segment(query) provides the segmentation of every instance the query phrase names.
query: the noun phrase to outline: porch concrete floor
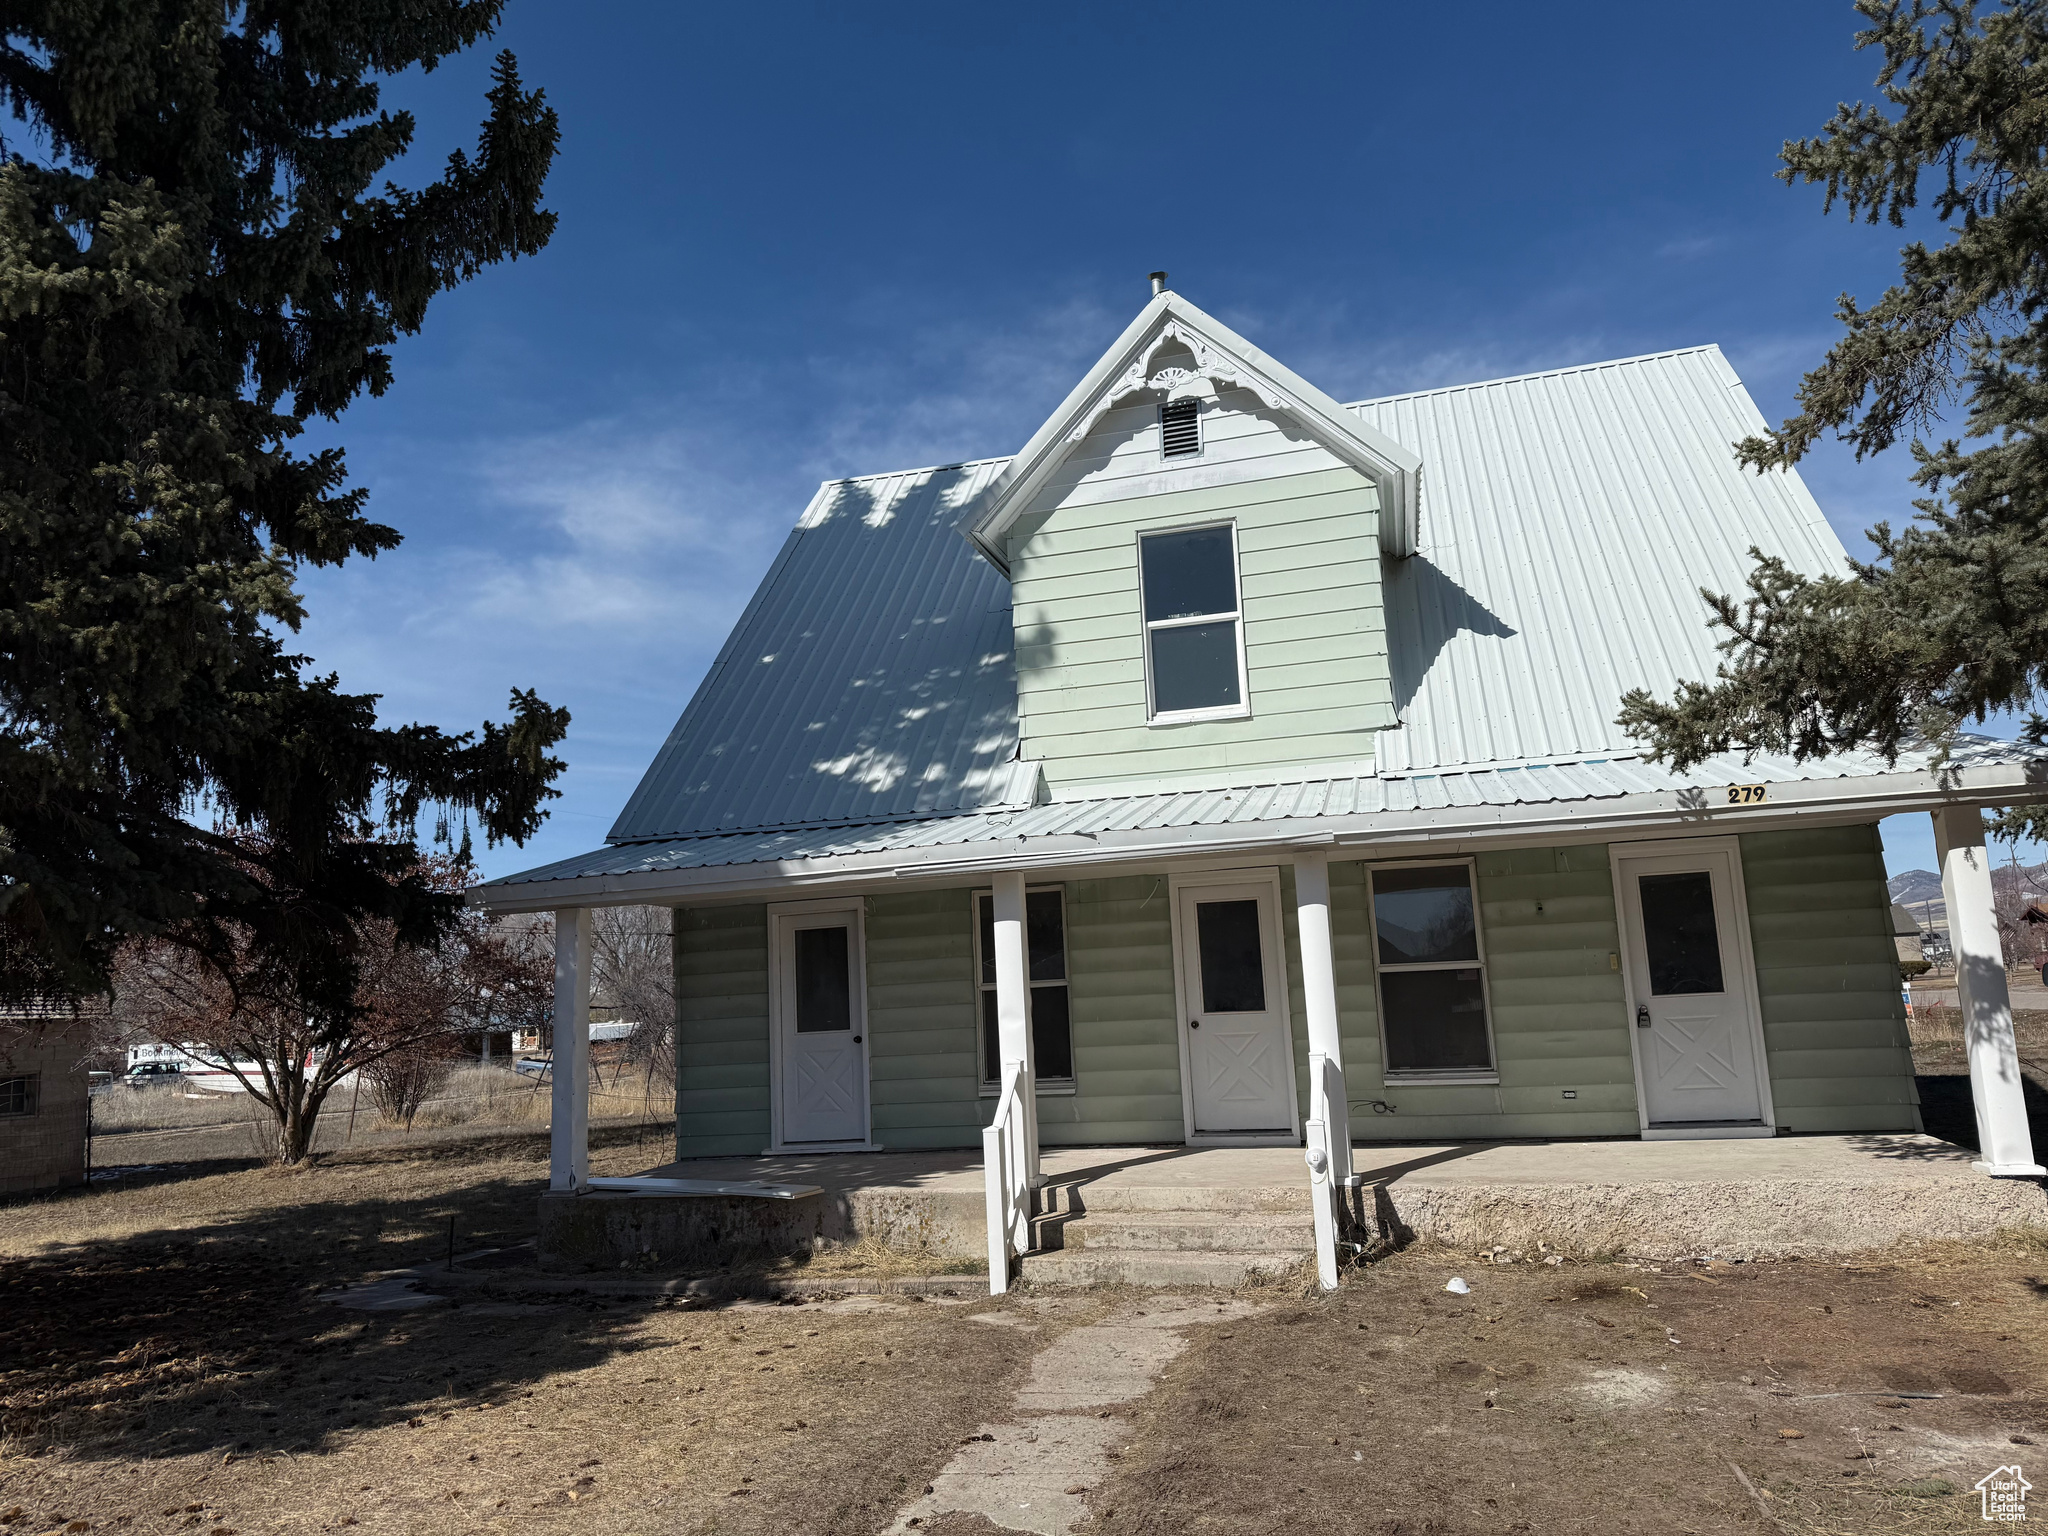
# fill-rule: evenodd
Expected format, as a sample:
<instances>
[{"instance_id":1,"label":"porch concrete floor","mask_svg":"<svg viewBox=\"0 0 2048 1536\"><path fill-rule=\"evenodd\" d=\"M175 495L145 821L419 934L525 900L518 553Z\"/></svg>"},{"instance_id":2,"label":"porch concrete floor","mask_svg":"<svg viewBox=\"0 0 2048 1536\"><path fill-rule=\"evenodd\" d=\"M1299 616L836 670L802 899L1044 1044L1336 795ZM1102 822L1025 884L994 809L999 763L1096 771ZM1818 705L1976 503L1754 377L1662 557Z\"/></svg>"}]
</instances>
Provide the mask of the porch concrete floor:
<instances>
[{"instance_id":1,"label":"porch concrete floor","mask_svg":"<svg viewBox=\"0 0 2048 1536\"><path fill-rule=\"evenodd\" d=\"M1973 1152L1917 1133L1860 1135L1651 1142L1628 1140L1380 1145L1353 1147L1353 1169L1363 1182L1444 1185L1658 1184L1778 1179L1835 1181L1940 1180L1986 1182L1971 1169ZM1093 1188L1239 1188L1307 1184L1302 1151L1297 1147L1161 1147L1044 1148L1040 1165L1047 1180ZM646 1170L647 1175L814 1184L831 1191L870 1188L981 1191L983 1170L977 1150L778 1155L682 1160Z\"/></svg>"},{"instance_id":2,"label":"porch concrete floor","mask_svg":"<svg viewBox=\"0 0 2048 1536\"><path fill-rule=\"evenodd\" d=\"M1477 1250L1500 1246L1533 1254L1541 1244L1570 1255L1757 1257L1865 1251L1902 1241L1979 1238L2004 1228L2048 1226L2048 1196L2040 1181L1994 1180L1973 1171L1968 1150L1921 1134L1865 1134L1733 1140L1472 1143L1354 1147L1354 1215L1361 1224ZM811 1183L825 1190L828 1237L874 1236L891 1243L971 1253L982 1243L982 1175L977 1150L874 1152L683 1160L647 1171L672 1177ZM1308 1179L1299 1147L1169 1147L1047 1148L1040 1159L1047 1182L1075 1188L1079 1206L1236 1210L1305 1203Z\"/></svg>"}]
</instances>

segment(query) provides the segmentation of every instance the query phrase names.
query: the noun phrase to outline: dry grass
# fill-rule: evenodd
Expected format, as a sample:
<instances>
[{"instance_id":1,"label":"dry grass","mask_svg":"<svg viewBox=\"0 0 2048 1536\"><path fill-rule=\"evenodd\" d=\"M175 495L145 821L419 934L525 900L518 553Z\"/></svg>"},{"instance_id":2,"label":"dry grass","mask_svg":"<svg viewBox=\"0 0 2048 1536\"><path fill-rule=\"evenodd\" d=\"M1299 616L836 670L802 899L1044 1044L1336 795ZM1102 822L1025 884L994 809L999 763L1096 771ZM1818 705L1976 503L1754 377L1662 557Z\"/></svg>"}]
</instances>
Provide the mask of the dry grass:
<instances>
[{"instance_id":1,"label":"dry grass","mask_svg":"<svg viewBox=\"0 0 2048 1536\"><path fill-rule=\"evenodd\" d=\"M406 1314L351 1313L316 1299L316 1292L369 1273L440 1258L452 1214L462 1249L528 1238L546 1165L543 1137L513 1135L348 1154L296 1171L231 1166L141 1178L94 1194L0 1204L0 1515L22 1506L7 1529L40 1532L77 1520L138 1532L333 1529L434 1533L565 1523L587 1532L874 1532L1013 1388L1049 1333L979 1325L971 1314L1005 1305L861 1297L822 1306L741 1305L699 1312L661 1302L461 1293L456 1306ZM629 1134L593 1134L593 1168L626 1173L646 1164Z\"/></svg>"},{"instance_id":2,"label":"dry grass","mask_svg":"<svg viewBox=\"0 0 2048 1536\"><path fill-rule=\"evenodd\" d=\"M1234 1536L1479 1536L1499 1532L1787 1532L1807 1536L1899 1536L1983 1529L1970 1485L1993 1467L2040 1454L2011 1441L2048 1436L2048 1235L2018 1232L1992 1244L1938 1244L1854 1261L1694 1265L1480 1266L1471 1256L1414 1248L1354 1275L1336 1297L1285 1301L1258 1319L1201 1333L1137 1413L1138 1433L1090 1504L1095 1535L1227 1532ZM1443 1292L1452 1273L1472 1283L1468 1298ZM1757 1488L1768 1522L1735 1473L1738 1466Z\"/></svg>"},{"instance_id":3,"label":"dry grass","mask_svg":"<svg viewBox=\"0 0 2048 1536\"><path fill-rule=\"evenodd\" d=\"M170 1086L133 1087L117 1081L93 1098L93 1117L96 1130L111 1132L241 1124L265 1112L243 1093L216 1093Z\"/></svg>"},{"instance_id":4,"label":"dry grass","mask_svg":"<svg viewBox=\"0 0 2048 1536\"><path fill-rule=\"evenodd\" d=\"M1959 1008L1922 1005L1915 1008L1908 1025L1909 1035L1917 1055L1925 1050L1961 1052L1965 1042L1963 1020ZM2016 1041L2023 1052L2048 1051L2048 1010L2016 1009L2013 1016Z\"/></svg>"}]
</instances>

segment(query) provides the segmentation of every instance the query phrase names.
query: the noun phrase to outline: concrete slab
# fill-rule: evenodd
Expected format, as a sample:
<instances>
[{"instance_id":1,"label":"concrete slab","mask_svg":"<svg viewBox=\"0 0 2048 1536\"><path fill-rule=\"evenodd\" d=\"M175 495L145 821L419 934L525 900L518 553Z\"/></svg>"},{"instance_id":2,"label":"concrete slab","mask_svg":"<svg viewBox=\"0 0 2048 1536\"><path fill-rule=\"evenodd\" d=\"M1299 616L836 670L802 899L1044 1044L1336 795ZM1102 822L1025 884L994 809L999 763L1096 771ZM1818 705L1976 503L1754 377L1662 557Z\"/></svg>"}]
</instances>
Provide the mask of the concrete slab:
<instances>
[{"instance_id":1,"label":"concrete slab","mask_svg":"<svg viewBox=\"0 0 2048 1536\"><path fill-rule=\"evenodd\" d=\"M2048 1226L2048 1197L2039 1181L1992 1180L1974 1171L1967 1150L1923 1135L1862 1135L1664 1142L1610 1141L1379 1145L1353 1148L1361 1223L1477 1250L1500 1246L1533 1253L1542 1242L1567 1255L1670 1258L1707 1253L1736 1257L1855 1252L1915 1239L1975 1238L2015 1226ZM872 1237L899 1247L966 1256L984 1252L982 1178L977 1153L964 1150L688 1160L648 1170L659 1177L813 1183L822 1189L821 1237ZM1048 1148L1041 1157L1044 1174L1083 1210L1284 1211L1307 1208L1307 1177L1298 1147L1198 1148L1194 1147Z\"/></svg>"}]
</instances>

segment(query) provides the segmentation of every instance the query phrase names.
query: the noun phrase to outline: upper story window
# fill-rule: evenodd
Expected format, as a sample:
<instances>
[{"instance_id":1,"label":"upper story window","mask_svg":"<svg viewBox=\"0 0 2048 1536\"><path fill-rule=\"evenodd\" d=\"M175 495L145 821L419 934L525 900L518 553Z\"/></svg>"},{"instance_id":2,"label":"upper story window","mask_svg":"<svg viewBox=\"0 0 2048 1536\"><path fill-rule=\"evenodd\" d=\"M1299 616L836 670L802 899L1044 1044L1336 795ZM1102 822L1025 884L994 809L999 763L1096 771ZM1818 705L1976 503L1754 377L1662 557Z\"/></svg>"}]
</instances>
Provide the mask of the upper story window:
<instances>
[{"instance_id":1,"label":"upper story window","mask_svg":"<svg viewBox=\"0 0 2048 1536\"><path fill-rule=\"evenodd\" d=\"M1196 398L1166 402L1160 406L1161 454L1166 458L1196 456L1201 453L1200 403Z\"/></svg>"},{"instance_id":2,"label":"upper story window","mask_svg":"<svg viewBox=\"0 0 2048 1536\"><path fill-rule=\"evenodd\" d=\"M1071 1088L1074 1072L1064 932L1063 890L1057 887L1027 891L1025 927L1028 1009L1034 1059L1040 1090ZM992 892L976 894L976 945L982 1042L983 1093L999 1092L1002 1073L998 1021Z\"/></svg>"},{"instance_id":3,"label":"upper story window","mask_svg":"<svg viewBox=\"0 0 2048 1536\"><path fill-rule=\"evenodd\" d=\"M39 1077L36 1073L0 1078L0 1116L22 1116L35 1114L38 1109L39 1091Z\"/></svg>"},{"instance_id":4,"label":"upper story window","mask_svg":"<svg viewBox=\"0 0 2048 1536\"><path fill-rule=\"evenodd\" d=\"M1248 713L1238 567L1234 523L1206 527L1140 535L1140 557L1149 718L1157 723L1240 716Z\"/></svg>"},{"instance_id":5,"label":"upper story window","mask_svg":"<svg viewBox=\"0 0 2048 1536\"><path fill-rule=\"evenodd\" d=\"M1489 1024L1485 966L1470 862L1441 865L1374 867L1369 874L1381 1010L1384 1073L1387 1081L1494 1081L1495 1066Z\"/></svg>"}]
</instances>

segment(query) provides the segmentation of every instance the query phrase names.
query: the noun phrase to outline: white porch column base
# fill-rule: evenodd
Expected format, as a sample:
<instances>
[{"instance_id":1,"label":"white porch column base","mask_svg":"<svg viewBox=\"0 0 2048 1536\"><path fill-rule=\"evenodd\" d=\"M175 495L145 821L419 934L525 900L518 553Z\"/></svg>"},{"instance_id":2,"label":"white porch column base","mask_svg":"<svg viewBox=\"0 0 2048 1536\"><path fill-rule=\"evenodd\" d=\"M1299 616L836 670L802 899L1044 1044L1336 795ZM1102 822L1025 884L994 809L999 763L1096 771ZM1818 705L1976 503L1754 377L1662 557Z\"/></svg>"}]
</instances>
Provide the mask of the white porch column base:
<instances>
[{"instance_id":1,"label":"white porch column base","mask_svg":"<svg viewBox=\"0 0 2048 1536\"><path fill-rule=\"evenodd\" d=\"M1021 872L996 873L992 879L995 964L1000 1058L1005 1074L1012 1063L1021 1064L1020 1109L1025 1125L1025 1168L1030 1188L1041 1185L1035 1081L1035 1056L1029 1022L1025 879Z\"/></svg>"},{"instance_id":2,"label":"white porch column base","mask_svg":"<svg viewBox=\"0 0 2048 1536\"><path fill-rule=\"evenodd\" d=\"M2018 1061L2005 964L1999 937L1981 810L1976 806L1947 807L1931 813L1956 971L1959 1007L1963 1017L1981 1160L1972 1165L1980 1171L1999 1177L2038 1177L2048 1172L2035 1158L2025 1106L2023 1082Z\"/></svg>"},{"instance_id":3,"label":"white porch column base","mask_svg":"<svg viewBox=\"0 0 2048 1536\"><path fill-rule=\"evenodd\" d=\"M588 1141L590 1043L589 1002L592 948L592 920L588 908L556 910L550 1157L550 1189L586 1193L589 1188Z\"/></svg>"},{"instance_id":4,"label":"white porch column base","mask_svg":"<svg viewBox=\"0 0 2048 1536\"><path fill-rule=\"evenodd\" d=\"M1309 1051L1326 1057L1334 1083L1329 1100L1318 1102L1321 1085L1312 1080L1309 1118L1321 1120L1327 1134L1331 1180L1342 1188L1352 1180L1351 1143L1334 975L1327 852L1315 850L1298 852L1294 859L1296 905L1303 973Z\"/></svg>"}]
</instances>

